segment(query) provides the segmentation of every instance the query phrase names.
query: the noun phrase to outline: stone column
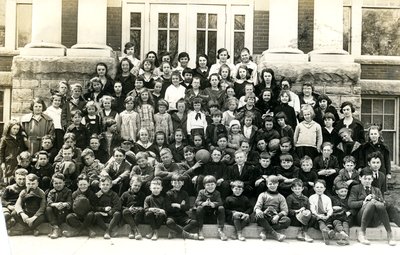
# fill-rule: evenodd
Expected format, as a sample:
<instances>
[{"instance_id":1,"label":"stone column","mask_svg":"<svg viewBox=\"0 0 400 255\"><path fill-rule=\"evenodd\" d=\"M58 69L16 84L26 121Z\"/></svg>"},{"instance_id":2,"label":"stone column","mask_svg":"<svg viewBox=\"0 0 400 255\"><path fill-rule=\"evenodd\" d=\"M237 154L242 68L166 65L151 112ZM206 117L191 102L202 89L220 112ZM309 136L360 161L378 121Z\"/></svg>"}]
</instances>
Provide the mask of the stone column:
<instances>
[{"instance_id":1,"label":"stone column","mask_svg":"<svg viewBox=\"0 0 400 255\"><path fill-rule=\"evenodd\" d=\"M355 60L349 55L349 53L343 50L343 0L328 1L326 0L314 0L314 40L313 44L314 50L309 53L311 61L335 62L340 61L351 62Z\"/></svg>"},{"instance_id":2,"label":"stone column","mask_svg":"<svg viewBox=\"0 0 400 255\"><path fill-rule=\"evenodd\" d=\"M110 47L106 45L107 19L107 0L79 0L78 5L78 15L77 44L68 49L67 54L69 56L92 56L101 57L99 56L110 57L112 50Z\"/></svg>"},{"instance_id":3,"label":"stone column","mask_svg":"<svg viewBox=\"0 0 400 255\"><path fill-rule=\"evenodd\" d=\"M61 43L61 29L62 7L62 0L33 0L32 5L32 38L31 43L27 44L24 49L21 50L21 55L56 56L65 56L65 47Z\"/></svg>"},{"instance_id":4,"label":"stone column","mask_svg":"<svg viewBox=\"0 0 400 255\"><path fill-rule=\"evenodd\" d=\"M289 61L299 61L304 62L308 61L308 55L305 55L302 51L298 49L298 0L269 0L269 49L263 53L266 61L282 61L283 59Z\"/></svg>"}]
</instances>

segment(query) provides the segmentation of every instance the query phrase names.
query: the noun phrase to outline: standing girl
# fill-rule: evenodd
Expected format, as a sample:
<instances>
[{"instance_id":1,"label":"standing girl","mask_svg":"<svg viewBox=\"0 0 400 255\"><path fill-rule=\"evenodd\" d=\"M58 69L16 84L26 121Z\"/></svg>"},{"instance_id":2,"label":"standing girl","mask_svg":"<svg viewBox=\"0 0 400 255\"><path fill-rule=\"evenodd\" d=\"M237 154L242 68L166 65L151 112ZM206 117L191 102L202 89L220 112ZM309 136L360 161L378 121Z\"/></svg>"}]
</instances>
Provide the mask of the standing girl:
<instances>
[{"instance_id":1,"label":"standing girl","mask_svg":"<svg viewBox=\"0 0 400 255\"><path fill-rule=\"evenodd\" d=\"M109 95L113 93L114 82L112 78L108 75L108 68L106 64L102 62L101 62L96 65L96 69L95 71L96 75L94 76L99 77L102 85L102 90L104 93Z\"/></svg>"},{"instance_id":2,"label":"standing girl","mask_svg":"<svg viewBox=\"0 0 400 255\"><path fill-rule=\"evenodd\" d=\"M102 110L100 111L99 116L101 117L103 126L104 127L106 122L108 119L112 119L116 120L118 116L118 112L114 110L112 110L112 103L114 99L110 96L106 95L100 99L101 107L102 105Z\"/></svg>"},{"instance_id":3,"label":"standing girl","mask_svg":"<svg viewBox=\"0 0 400 255\"><path fill-rule=\"evenodd\" d=\"M135 44L132 42L127 42L124 47L124 52L126 55L119 58L120 63L122 63L122 60L126 58L127 59L131 62L132 65L129 70L135 76L137 76L140 68L140 60L136 58L135 53Z\"/></svg>"},{"instance_id":4,"label":"standing girl","mask_svg":"<svg viewBox=\"0 0 400 255\"><path fill-rule=\"evenodd\" d=\"M136 76L130 71L134 70L134 66L131 61L131 60L127 58L123 58L120 62L118 66L117 74L115 78L115 81L119 81L121 83L122 87L122 92L125 96L126 95L131 91L134 89ZM139 65L140 65L140 61L138 60L139 61Z\"/></svg>"},{"instance_id":5,"label":"standing girl","mask_svg":"<svg viewBox=\"0 0 400 255\"><path fill-rule=\"evenodd\" d=\"M210 87L206 88L204 91L207 96L208 94L209 100L213 100L219 103L219 107L221 106L223 99L223 90L221 90L220 85L220 80L218 75L216 74L211 74L209 78Z\"/></svg>"},{"instance_id":6,"label":"standing girl","mask_svg":"<svg viewBox=\"0 0 400 255\"><path fill-rule=\"evenodd\" d=\"M230 63L228 63L228 59L230 58L230 54L229 56L228 51L226 48L220 48L217 52L217 63L213 64L210 69L210 74L217 73L218 73L221 67L221 65L225 64L228 65L231 72L231 76L233 79L236 75L236 68L234 64Z\"/></svg>"},{"instance_id":7,"label":"standing girl","mask_svg":"<svg viewBox=\"0 0 400 255\"><path fill-rule=\"evenodd\" d=\"M171 116L167 113L168 105L168 101L162 99L158 101L158 112L154 116L155 127L155 131L163 131L168 139L170 139L173 133L173 128ZM168 143L168 140L165 142Z\"/></svg>"},{"instance_id":8,"label":"standing girl","mask_svg":"<svg viewBox=\"0 0 400 255\"><path fill-rule=\"evenodd\" d=\"M249 84L253 85L252 83L248 81L250 77L250 75L246 66L244 65L240 65L237 71L236 81L234 83L235 94L238 99L239 99L246 94L245 92L245 88L247 84Z\"/></svg>"},{"instance_id":9,"label":"standing girl","mask_svg":"<svg viewBox=\"0 0 400 255\"><path fill-rule=\"evenodd\" d=\"M187 108L186 103L184 99L179 99L176 104L177 112L172 113L171 116L173 126L173 130L182 129L184 136L185 139L187 136Z\"/></svg>"},{"instance_id":10,"label":"standing girl","mask_svg":"<svg viewBox=\"0 0 400 255\"><path fill-rule=\"evenodd\" d=\"M100 107L100 103L99 102L101 97L105 95L103 91L102 90L102 84L99 77L95 77L90 80L89 85L88 92L83 95L84 99L88 101L92 101L96 102Z\"/></svg>"},{"instance_id":11,"label":"standing girl","mask_svg":"<svg viewBox=\"0 0 400 255\"><path fill-rule=\"evenodd\" d=\"M61 121L62 113L61 105L62 101L62 98L61 94L57 93L52 95L51 100L52 105L48 107L43 113L50 117L53 121L55 132L55 148L60 149L62 149L61 148L63 144L63 140L64 132Z\"/></svg>"},{"instance_id":12,"label":"standing girl","mask_svg":"<svg viewBox=\"0 0 400 255\"><path fill-rule=\"evenodd\" d=\"M153 72L155 68L153 61L149 60L151 59L146 59L144 60L143 61L141 67L143 71L143 74L141 74L144 80L144 87L150 90L154 89L155 79L158 77Z\"/></svg>"},{"instance_id":13,"label":"standing girl","mask_svg":"<svg viewBox=\"0 0 400 255\"><path fill-rule=\"evenodd\" d=\"M172 69L170 62L162 62L160 66L161 72L162 70L162 75L160 76L162 79L162 85L161 94L163 98L165 96L165 92L169 85L171 85L171 81Z\"/></svg>"},{"instance_id":14,"label":"standing girl","mask_svg":"<svg viewBox=\"0 0 400 255\"><path fill-rule=\"evenodd\" d=\"M94 134L98 135L102 132L103 128L102 122L100 117L98 114L98 109L99 109L97 105L94 101L88 101L85 107L85 115L82 121L82 124L84 124L88 130L90 136Z\"/></svg>"},{"instance_id":15,"label":"standing girl","mask_svg":"<svg viewBox=\"0 0 400 255\"><path fill-rule=\"evenodd\" d=\"M295 111L293 107L289 106L290 96L290 94L288 90L282 90L279 95L279 102L280 102L274 109L274 113L282 112L286 115L287 119L287 123L285 123L289 125L294 129L296 129L297 124L297 120Z\"/></svg>"},{"instance_id":16,"label":"standing girl","mask_svg":"<svg viewBox=\"0 0 400 255\"><path fill-rule=\"evenodd\" d=\"M154 138L155 129L154 124L154 105L152 97L148 90L144 88L137 98L137 104L136 111L137 111L139 115L140 125L141 129L145 128L148 135L148 137L149 141L152 142Z\"/></svg>"},{"instance_id":17,"label":"standing girl","mask_svg":"<svg viewBox=\"0 0 400 255\"><path fill-rule=\"evenodd\" d=\"M233 81L232 80L231 74L231 70L228 65L224 64L220 67L218 74L219 74L221 78L220 82L221 86L222 89L225 90L229 87L233 87L234 85Z\"/></svg>"},{"instance_id":18,"label":"standing girl","mask_svg":"<svg viewBox=\"0 0 400 255\"><path fill-rule=\"evenodd\" d=\"M133 110L134 108L134 98L130 96L129 96L124 101L126 110L120 113L117 119L117 125L119 132L120 130L120 135L122 139L135 142L136 140L137 133L140 128L140 121L139 114Z\"/></svg>"},{"instance_id":19,"label":"standing girl","mask_svg":"<svg viewBox=\"0 0 400 255\"><path fill-rule=\"evenodd\" d=\"M200 82L201 84L200 89L204 90L205 88L209 87L209 83L208 79L209 73L209 63L208 56L205 54L201 54L197 56L196 63L196 67L197 68L193 69L193 77L197 77L196 76L200 77Z\"/></svg>"},{"instance_id":20,"label":"standing girl","mask_svg":"<svg viewBox=\"0 0 400 255\"><path fill-rule=\"evenodd\" d=\"M257 83L257 65L250 59L252 58L250 54L250 52L248 48L243 48L240 53L240 58L241 62L236 65L236 69L238 70L241 65L245 65L246 66L248 70L250 75L250 79L249 79L252 83L256 85Z\"/></svg>"},{"instance_id":21,"label":"standing girl","mask_svg":"<svg viewBox=\"0 0 400 255\"><path fill-rule=\"evenodd\" d=\"M261 91L267 88L271 89L273 97L271 102L277 102L280 91L280 89L276 83L273 70L269 68L266 68L261 71L259 83L255 87L255 92L258 96L261 92Z\"/></svg>"}]
</instances>

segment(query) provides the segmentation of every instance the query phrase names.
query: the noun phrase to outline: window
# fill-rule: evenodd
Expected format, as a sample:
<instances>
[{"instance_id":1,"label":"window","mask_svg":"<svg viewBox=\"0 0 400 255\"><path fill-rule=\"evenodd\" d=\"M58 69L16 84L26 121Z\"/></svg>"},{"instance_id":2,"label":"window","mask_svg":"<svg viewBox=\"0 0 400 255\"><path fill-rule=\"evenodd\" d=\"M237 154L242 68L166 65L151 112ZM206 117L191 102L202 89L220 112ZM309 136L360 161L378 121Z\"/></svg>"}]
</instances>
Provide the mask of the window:
<instances>
[{"instance_id":1,"label":"window","mask_svg":"<svg viewBox=\"0 0 400 255\"><path fill-rule=\"evenodd\" d=\"M130 39L129 41L134 43L135 45L135 54L137 58L139 53L140 55L141 50L141 33L142 35L141 24L142 14L137 12L131 12L130 15Z\"/></svg>"},{"instance_id":2,"label":"window","mask_svg":"<svg viewBox=\"0 0 400 255\"><path fill-rule=\"evenodd\" d=\"M210 62L210 65L215 63L216 56L217 38L217 14L205 13L197 13L197 44L196 55L203 54L207 54Z\"/></svg>"},{"instance_id":3,"label":"window","mask_svg":"<svg viewBox=\"0 0 400 255\"><path fill-rule=\"evenodd\" d=\"M21 48L25 46L27 44L31 42L32 26L32 4L19 3L18 5L17 3L16 16L16 49Z\"/></svg>"},{"instance_id":4,"label":"window","mask_svg":"<svg viewBox=\"0 0 400 255\"><path fill-rule=\"evenodd\" d=\"M347 6L344 6L343 9L343 49L351 54L351 7Z\"/></svg>"},{"instance_id":5,"label":"window","mask_svg":"<svg viewBox=\"0 0 400 255\"><path fill-rule=\"evenodd\" d=\"M179 13L159 13L158 18L158 52L159 54L168 50L171 54L171 60L175 59L178 53L179 31Z\"/></svg>"},{"instance_id":6,"label":"window","mask_svg":"<svg viewBox=\"0 0 400 255\"><path fill-rule=\"evenodd\" d=\"M10 106L11 108L10 101L11 101L10 94L11 94L10 89L4 88L5 89L0 89L0 136L1 136L4 129L4 124L9 121L10 115Z\"/></svg>"},{"instance_id":7,"label":"window","mask_svg":"<svg viewBox=\"0 0 400 255\"><path fill-rule=\"evenodd\" d=\"M241 49L245 47L245 15L234 15L234 63L240 62L240 53Z\"/></svg>"},{"instance_id":8,"label":"window","mask_svg":"<svg viewBox=\"0 0 400 255\"><path fill-rule=\"evenodd\" d=\"M399 114L398 109L398 100L395 98L362 98L361 120L366 128L373 124L377 124L382 125L382 134L384 141L389 147L391 154L391 159L394 163L398 163L398 154L397 150L398 138L398 118Z\"/></svg>"},{"instance_id":9,"label":"window","mask_svg":"<svg viewBox=\"0 0 400 255\"><path fill-rule=\"evenodd\" d=\"M1 1L0 4L0 47L4 47L5 45L5 1Z\"/></svg>"}]
</instances>

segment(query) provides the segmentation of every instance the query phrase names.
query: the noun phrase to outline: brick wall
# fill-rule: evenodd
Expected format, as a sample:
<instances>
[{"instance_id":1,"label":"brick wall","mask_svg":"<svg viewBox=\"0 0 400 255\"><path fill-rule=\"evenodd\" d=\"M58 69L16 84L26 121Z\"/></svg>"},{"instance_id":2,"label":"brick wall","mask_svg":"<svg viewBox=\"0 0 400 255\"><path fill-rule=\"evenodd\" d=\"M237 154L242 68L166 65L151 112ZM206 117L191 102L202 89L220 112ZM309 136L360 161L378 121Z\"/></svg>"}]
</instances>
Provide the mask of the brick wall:
<instances>
[{"instance_id":1,"label":"brick wall","mask_svg":"<svg viewBox=\"0 0 400 255\"><path fill-rule=\"evenodd\" d=\"M122 7L108 7L107 10L107 45L113 48L114 51L121 51L121 45L122 23Z\"/></svg>"},{"instance_id":2,"label":"brick wall","mask_svg":"<svg viewBox=\"0 0 400 255\"><path fill-rule=\"evenodd\" d=\"M260 54L264 51L268 49L268 45L269 25L269 12L267 11L255 11L254 14L253 41L253 54Z\"/></svg>"},{"instance_id":3,"label":"brick wall","mask_svg":"<svg viewBox=\"0 0 400 255\"><path fill-rule=\"evenodd\" d=\"M314 0L299 0L298 21L298 48L304 52L307 53L313 50L313 33L314 25L313 27L314 19Z\"/></svg>"},{"instance_id":4,"label":"brick wall","mask_svg":"<svg viewBox=\"0 0 400 255\"><path fill-rule=\"evenodd\" d=\"M361 64L361 79L385 80L400 80L400 66L398 65L393 65L371 64Z\"/></svg>"},{"instance_id":5,"label":"brick wall","mask_svg":"<svg viewBox=\"0 0 400 255\"><path fill-rule=\"evenodd\" d=\"M62 3L62 36L61 40L63 45L69 48L77 43L77 26L78 4L78 0L63 0Z\"/></svg>"}]
</instances>

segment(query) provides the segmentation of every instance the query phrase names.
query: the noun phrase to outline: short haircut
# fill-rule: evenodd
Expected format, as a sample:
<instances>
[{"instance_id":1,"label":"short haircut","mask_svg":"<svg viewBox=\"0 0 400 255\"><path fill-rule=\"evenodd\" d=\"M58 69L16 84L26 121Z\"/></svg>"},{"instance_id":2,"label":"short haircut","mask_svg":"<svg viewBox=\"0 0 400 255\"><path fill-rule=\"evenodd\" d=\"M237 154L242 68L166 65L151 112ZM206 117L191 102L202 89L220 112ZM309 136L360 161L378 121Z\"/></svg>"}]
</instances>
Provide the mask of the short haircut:
<instances>
[{"instance_id":1,"label":"short haircut","mask_svg":"<svg viewBox=\"0 0 400 255\"><path fill-rule=\"evenodd\" d=\"M368 168L365 168L361 170L359 174L360 177L367 176L369 175L370 176L374 175L373 174L372 170Z\"/></svg>"},{"instance_id":2,"label":"short haircut","mask_svg":"<svg viewBox=\"0 0 400 255\"><path fill-rule=\"evenodd\" d=\"M288 161L293 162L293 156L287 153L283 153L285 154L281 154L279 158L281 162L284 161Z\"/></svg>"},{"instance_id":3,"label":"short haircut","mask_svg":"<svg viewBox=\"0 0 400 255\"><path fill-rule=\"evenodd\" d=\"M47 134L48 135L44 135L41 139L41 143L42 142L45 140L51 140L52 144L53 142L53 137L52 136Z\"/></svg>"},{"instance_id":4,"label":"short haircut","mask_svg":"<svg viewBox=\"0 0 400 255\"><path fill-rule=\"evenodd\" d=\"M17 160L25 159L29 159L27 158L31 159L31 155L28 151L24 151L22 152L17 156Z\"/></svg>"},{"instance_id":5,"label":"short haircut","mask_svg":"<svg viewBox=\"0 0 400 255\"><path fill-rule=\"evenodd\" d=\"M356 160L354 156L348 155L344 157L343 160L343 164L346 164L347 162L351 162L355 164L356 164Z\"/></svg>"},{"instance_id":6,"label":"short haircut","mask_svg":"<svg viewBox=\"0 0 400 255\"><path fill-rule=\"evenodd\" d=\"M283 118L285 121L286 124L287 120L287 115L283 112L278 112L275 116L275 118L276 120L281 119Z\"/></svg>"},{"instance_id":7,"label":"short haircut","mask_svg":"<svg viewBox=\"0 0 400 255\"><path fill-rule=\"evenodd\" d=\"M33 111L33 107L35 103L43 105L42 106L42 111L44 112L46 109L46 105L43 99L39 97L34 97L36 98L32 99L30 106L29 110L30 109L32 111Z\"/></svg>"},{"instance_id":8,"label":"short haircut","mask_svg":"<svg viewBox=\"0 0 400 255\"><path fill-rule=\"evenodd\" d=\"M321 146L321 150L327 146L329 146L333 151L334 146L331 142L325 141L327 142L323 142Z\"/></svg>"},{"instance_id":9,"label":"short haircut","mask_svg":"<svg viewBox=\"0 0 400 255\"><path fill-rule=\"evenodd\" d=\"M178 55L178 61L182 58L187 57L189 61L190 59L189 54L186 52L180 52Z\"/></svg>"},{"instance_id":10,"label":"short haircut","mask_svg":"<svg viewBox=\"0 0 400 255\"><path fill-rule=\"evenodd\" d=\"M80 110L76 110L71 116L71 118L77 115L78 116L82 118L83 116L84 118L84 115L82 111Z\"/></svg>"},{"instance_id":11,"label":"short haircut","mask_svg":"<svg viewBox=\"0 0 400 255\"><path fill-rule=\"evenodd\" d=\"M223 115L222 111L221 111L217 109L218 110L215 110L212 114L211 112L211 117L219 116L222 117Z\"/></svg>"},{"instance_id":12,"label":"short haircut","mask_svg":"<svg viewBox=\"0 0 400 255\"><path fill-rule=\"evenodd\" d=\"M207 184L208 183L216 183L216 179L215 177L211 175L208 175L204 177L203 181L203 185Z\"/></svg>"},{"instance_id":13,"label":"short haircut","mask_svg":"<svg viewBox=\"0 0 400 255\"><path fill-rule=\"evenodd\" d=\"M325 186L323 187L326 187L326 181L321 179L317 179L315 182L315 183L314 187L317 183L320 183Z\"/></svg>"},{"instance_id":14,"label":"short haircut","mask_svg":"<svg viewBox=\"0 0 400 255\"><path fill-rule=\"evenodd\" d=\"M113 155L117 152L122 153L125 157L126 151L119 147L117 147L113 149L113 151L112 155Z\"/></svg>"},{"instance_id":15,"label":"short haircut","mask_svg":"<svg viewBox=\"0 0 400 255\"><path fill-rule=\"evenodd\" d=\"M171 181L184 181L184 179L185 179L183 175L178 173L174 173L171 177Z\"/></svg>"},{"instance_id":16,"label":"short haircut","mask_svg":"<svg viewBox=\"0 0 400 255\"><path fill-rule=\"evenodd\" d=\"M66 132L63 138L64 142L68 140L69 139L73 139L71 140L76 141L76 137L74 133L68 132L67 134Z\"/></svg>"},{"instance_id":17,"label":"short haircut","mask_svg":"<svg viewBox=\"0 0 400 255\"><path fill-rule=\"evenodd\" d=\"M285 136L281 138L280 141L280 145L283 145L285 143L290 143L291 144L292 143L292 139L290 137L286 136Z\"/></svg>"},{"instance_id":18,"label":"short haircut","mask_svg":"<svg viewBox=\"0 0 400 255\"><path fill-rule=\"evenodd\" d=\"M157 185L162 186L162 179L160 177L156 177L152 179L150 185Z\"/></svg>"},{"instance_id":19,"label":"short haircut","mask_svg":"<svg viewBox=\"0 0 400 255\"><path fill-rule=\"evenodd\" d=\"M172 153L170 149L168 148L165 148L161 149L161 150L159 154L160 154L160 157L166 154L168 154L172 155Z\"/></svg>"},{"instance_id":20,"label":"short haircut","mask_svg":"<svg viewBox=\"0 0 400 255\"><path fill-rule=\"evenodd\" d=\"M243 181L237 180L233 181L230 183L231 188L237 187L239 188L243 188L244 186L244 185Z\"/></svg>"},{"instance_id":21,"label":"short haircut","mask_svg":"<svg viewBox=\"0 0 400 255\"><path fill-rule=\"evenodd\" d=\"M182 76L183 76L188 73L192 75L193 77L193 72L191 68L185 67L187 68L184 68L182 72Z\"/></svg>"},{"instance_id":22,"label":"short haircut","mask_svg":"<svg viewBox=\"0 0 400 255\"><path fill-rule=\"evenodd\" d=\"M49 153L47 151L41 150L42 151L38 151L35 155L35 158L38 159L40 155L45 155L48 159L49 157Z\"/></svg>"},{"instance_id":23,"label":"short haircut","mask_svg":"<svg viewBox=\"0 0 400 255\"><path fill-rule=\"evenodd\" d=\"M15 176L19 175L20 176L24 176L24 177L28 175L28 171L26 169L22 168L18 168L15 172L14 174Z\"/></svg>"},{"instance_id":24,"label":"short haircut","mask_svg":"<svg viewBox=\"0 0 400 255\"><path fill-rule=\"evenodd\" d=\"M185 146L183 149L184 153L190 152L195 153L195 148L192 146L188 145L189 146Z\"/></svg>"},{"instance_id":25,"label":"short haircut","mask_svg":"<svg viewBox=\"0 0 400 255\"><path fill-rule=\"evenodd\" d=\"M95 157L95 155L93 151L91 149L87 148L83 150L81 154L81 157L82 159L89 155L89 156L94 157Z\"/></svg>"},{"instance_id":26,"label":"short haircut","mask_svg":"<svg viewBox=\"0 0 400 255\"><path fill-rule=\"evenodd\" d=\"M112 181L111 177L107 174L108 175L102 175L100 179L100 183L102 183L107 182L112 183Z\"/></svg>"},{"instance_id":27,"label":"short haircut","mask_svg":"<svg viewBox=\"0 0 400 255\"><path fill-rule=\"evenodd\" d=\"M269 177L268 175L267 182L267 183L270 182L275 183L279 183L279 178L275 175L270 175Z\"/></svg>"},{"instance_id":28,"label":"short haircut","mask_svg":"<svg viewBox=\"0 0 400 255\"><path fill-rule=\"evenodd\" d=\"M334 114L330 112L326 112L323 117L323 120L330 119L332 119L334 122L336 120Z\"/></svg>"},{"instance_id":29,"label":"short haircut","mask_svg":"<svg viewBox=\"0 0 400 255\"><path fill-rule=\"evenodd\" d=\"M367 162L369 162L373 159L375 158L379 158L381 161L382 163L383 156L381 152L379 151L374 151L376 152L369 153L367 156Z\"/></svg>"},{"instance_id":30,"label":"short haircut","mask_svg":"<svg viewBox=\"0 0 400 255\"><path fill-rule=\"evenodd\" d=\"M148 153L143 151L139 151L136 155L136 160L142 159L142 158L146 160L148 159Z\"/></svg>"},{"instance_id":31,"label":"short haircut","mask_svg":"<svg viewBox=\"0 0 400 255\"><path fill-rule=\"evenodd\" d=\"M260 155L260 159L271 159L271 155L267 152L262 152Z\"/></svg>"},{"instance_id":32,"label":"short haircut","mask_svg":"<svg viewBox=\"0 0 400 255\"><path fill-rule=\"evenodd\" d=\"M85 174L80 174L77 178L77 180L78 182L82 180L89 182L89 177Z\"/></svg>"},{"instance_id":33,"label":"short haircut","mask_svg":"<svg viewBox=\"0 0 400 255\"><path fill-rule=\"evenodd\" d=\"M40 178L36 175L32 173L30 175L29 173L26 177L26 180L31 181L38 181L39 179Z\"/></svg>"},{"instance_id":34,"label":"short haircut","mask_svg":"<svg viewBox=\"0 0 400 255\"><path fill-rule=\"evenodd\" d=\"M139 182L142 183L143 181L141 176L140 175L136 175L136 174L132 176L129 184L131 185L135 182Z\"/></svg>"},{"instance_id":35,"label":"short haircut","mask_svg":"<svg viewBox=\"0 0 400 255\"><path fill-rule=\"evenodd\" d=\"M305 162L311 162L311 165L313 165L313 160L307 155L305 155L300 161L300 165L301 165Z\"/></svg>"},{"instance_id":36,"label":"short haircut","mask_svg":"<svg viewBox=\"0 0 400 255\"><path fill-rule=\"evenodd\" d=\"M293 180L292 185L291 183L291 187L303 187L304 185L303 181L300 179L295 178L297 179Z\"/></svg>"},{"instance_id":37,"label":"short haircut","mask_svg":"<svg viewBox=\"0 0 400 255\"><path fill-rule=\"evenodd\" d=\"M112 118L107 118L105 122L105 128L108 128L116 124L117 124L116 120Z\"/></svg>"},{"instance_id":38,"label":"short haircut","mask_svg":"<svg viewBox=\"0 0 400 255\"><path fill-rule=\"evenodd\" d=\"M304 112L307 111L309 111L311 115L311 117L313 120L315 116L315 112L312 106L308 104L306 104L302 106L300 112L300 116L302 117L304 116Z\"/></svg>"},{"instance_id":39,"label":"short haircut","mask_svg":"<svg viewBox=\"0 0 400 255\"><path fill-rule=\"evenodd\" d=\"M52 175L52 179L59 179L64 181L65 180L65 176L61 173L57 172Z\"/></svg>"},{"instance_id":40,"label":"short haircut","mask_svg":"<svg viewBox=\"0 0 400 255\"><path fill-rule=\"evenodd\" d=\"M72 153L73 151L73 147L67 144L64 144L62 147L62 151L69 150L71 149Z\"/></svg>"},{"instance_id":41,"label":"short haircut","mask_svg":"<svg viewBox=\"0 0 400 255\"><path fill-rule=\"evenodd\" d=\"M246 155L246 154L243 150L239 149L240 150L236 150L234 154L235 156L239 154L243 154Z\"/></svg>"}]
</instances>

